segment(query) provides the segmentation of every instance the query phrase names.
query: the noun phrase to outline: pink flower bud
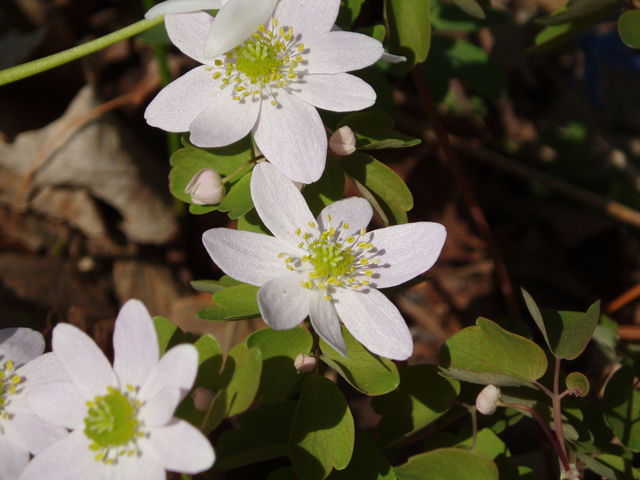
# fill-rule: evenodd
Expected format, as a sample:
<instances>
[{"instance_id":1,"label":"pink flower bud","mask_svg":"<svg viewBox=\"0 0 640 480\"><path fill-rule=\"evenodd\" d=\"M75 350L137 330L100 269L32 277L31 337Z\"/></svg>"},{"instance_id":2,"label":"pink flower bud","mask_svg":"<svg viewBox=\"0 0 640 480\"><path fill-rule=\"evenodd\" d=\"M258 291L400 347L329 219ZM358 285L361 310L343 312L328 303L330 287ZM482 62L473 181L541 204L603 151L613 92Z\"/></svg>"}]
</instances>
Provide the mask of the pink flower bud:
<instances>
[{"instance_id":1,"label":"pink flower bud","mask_svg":"<svg viewBox=\"0 0 640 480\"><path fill-rule=\"evenodd\" d=\"M353 132L349 127L345 125L333 133L329 140L329 148L335 153L340 156L346 156L352 154L356 149L356 138Z\"/></svg>"},{"instance_id":2,"label":"pink flower bud","mask_svg":"<svg viewBox=\"0 0 640 480\"><path fill-rule=\"evenodd\" d=\"M303 354L299 354L294 361L294 365L296 369L302 373L308 373L312 372L316 365L316 361L315 357L309 355Z\"/></svg>"},{"instance_id":3,"label":"pink flower bud","mask_svg":"<svg viewBox=\"0 0 640 480\"><path fill-rule=\"evenodd\" d=\"M185 189L185 193L190 195L193 203L199 205L215 205L220 203L226 194L225 188L217 171L210 168L206 168L199 171L191 180Z\"/></svg>"},{"instance_id":4,"label":"pink flower bud","mask_svg":"<svg viewBox=\"0 0 640 480\"><path fill-rule=\"evenodd\" d=\"M200 387L195 390L191 395L194 403L195 408L200 411L207 412L215 395L214 392L204 387Z\"/></svg>"},{"instance_id":5,"label":"pink flower bud","mask_svg":"<svg viewBox=\"0 0 640 480\"><path fill-rule=\"evenodd\" d=\"M500 389L493 385L488 385L481 391L477 398L476 403L477 410L481 413L485 415L489 415L493 414L496 410L498 406L498 402L501 398L501 394Z\"/></svg>"}]
</instances>

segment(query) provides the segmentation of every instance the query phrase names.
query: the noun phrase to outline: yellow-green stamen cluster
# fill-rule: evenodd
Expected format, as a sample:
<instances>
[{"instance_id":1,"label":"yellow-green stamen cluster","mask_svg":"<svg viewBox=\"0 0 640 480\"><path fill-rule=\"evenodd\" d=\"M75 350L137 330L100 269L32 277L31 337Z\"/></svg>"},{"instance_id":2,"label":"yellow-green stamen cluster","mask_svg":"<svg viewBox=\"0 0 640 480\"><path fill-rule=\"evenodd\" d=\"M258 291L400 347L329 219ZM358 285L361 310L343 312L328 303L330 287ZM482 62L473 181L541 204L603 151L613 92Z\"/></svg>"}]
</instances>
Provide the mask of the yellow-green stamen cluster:
<instances>
[{"instance_id":1,"label":"yellow-green stamen cluster","mask_svg":"<svg viewBox=\"0 0 640 480\"><path fill-rule=\"evenodd\" d=\"M370 259L376 252L373 243L367 241L366 231L363 227L357 236L348 235L349 225L344 223L337 228L331 226L331 217L327 215L328 225L326 230L319 232L315 223L310 221L311 233L300 228L295 229L295 233L301 240L297 247L301 252L300 256L287 255L283 253L278 254L279 258L283 258L289 270L302 272L308 274L308 280L301 282L302 286L310 291L316 288L325 291L324 300L332 300L332 294L339 288L349 288L355 290L370 285L370 280L359 280L359 278L373 276L371 265L379 265L379 258Z\"/></svg>"},{"instance_id":2,"label":"yellow-green stamen cluster","mask_svg":"<svg viewBox=\"0 0 640 480\"><path fill-rule=\"evenodd\" d=\"M14 362L8 359L0 370L0 419L5 420L10 418L10 414L6 411L6 407L10 404L10 396L16 394L16 390L18 386L24 379L15 373Z\"/></svg>"},{"instance_id":3,"label":"yellow-green stamen cluster","mask_svg":"<svg viewBox=\"0 0 640 480\"><path fill-rule=\"evenodd\" d=\"M144 435L139 422L137 418L140 406L139 401L134 398L135 388L127 384L127 391L124 393L112 387L108 387L108 393L103 396L98 396L92 401L87 401L88 412L84 420L85 426L84 432L92 442L88 448L96 452L95 460L109 464L117 462L118 457L126 455L131 457L138 452L136 440Z\"/></svg>"},{"instance_id":4,"label":"yellow-green stamen cluster","mask_svg":"<svg viewBox=\"0 0 640 480\"><path fill-rule=\"evenodd\" d=\"M288 86L298 77L296 70L303 61L304 44L299 42L299 38L294 38L293 28L278 27L278 19L272 18L268 30L264 25L260 25L257 31L242 45L236 47L225 54L224 59L215 59L215 67L211 66L205 68L210 71L214 70L213 79L221 82L220 88L224 89L228 87L233 90L232 98L237 101L241 101L249 97L261 97L265 95L270 98L273 106L278 104L274 94L276 89Z\"/></svg>"}]
</instances>

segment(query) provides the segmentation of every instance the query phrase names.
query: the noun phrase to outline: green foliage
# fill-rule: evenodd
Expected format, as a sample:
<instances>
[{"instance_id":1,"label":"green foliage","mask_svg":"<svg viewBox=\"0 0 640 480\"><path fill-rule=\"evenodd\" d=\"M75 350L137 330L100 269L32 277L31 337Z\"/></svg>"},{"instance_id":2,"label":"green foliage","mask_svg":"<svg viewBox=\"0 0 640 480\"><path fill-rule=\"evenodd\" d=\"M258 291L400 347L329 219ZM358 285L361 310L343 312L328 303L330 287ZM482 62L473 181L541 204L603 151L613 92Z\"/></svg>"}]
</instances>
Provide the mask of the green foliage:
<instances>
[{"instance_id":1,"label":"green foliage","mask_svg":"<svg viewBox=\"0 0 640 480\"><path fill-rule=\"evenodd\" d=\"M338 128L347 125L352 129L356 137L356 148L363 150L370 150L390 148L397 148L414 146L420 144L421 140L406 135L393 130L394 124L394 119L389 114L382 110L375 110L373 111L359 112L351 114L346 117L338 124Z\"/></svg>"},{"instance_id":2,"label":"green foliage","mask_svg":"<svg viewBox=\"0 0 640 480\"><path fill-rule=\"evenodd\" d=\"M226 412L226 416L229 417L243 412L249 408L255 397L259 387L262 365L262 356L259 348L250 348L243 344L237 344L231 350L225 361L224 368L214 383L213 390L217 391L226 388L228 401Z\"/></svg>"},{"instance_id":3,"label":"green foliage","mask_svg":"<svg viewBox=\"0 0 640 480\"><path fill-rule=\"evenodd\" d=\"M352 26L360 12L361 7L365 0L341 0L339 13L335 23L341 28L345 30L350 30Z\"/></svg>"},{"instance_id":4,"label":"green foliage","mask_svg":"<svg viewBox=\"0 0 640 480\"><path fill-rule=\"evenodd\" d=\"M264 234L271 235L271 233L264 225L257 213L255 209L253 209L243 216L239 218L237 226L238 230L250 231L251 232Z\"/></svg>"},{"instance_id":5,"label":"green foliage","mask_svg":"<svg viewBox=\"0 0 640 480\"><path fill-rule=\"evenodd\" d=\"M218 281L212 280L208 280L198 280L190 281L191 287L198 291L210 293L215 293L228 287L221 285Z\"/></svg>"},{"instance_id":6,"label":"green foliage","mask_svg":"<svg viewBox=\"0 0 640 480\"><path fill-rule=\"evenodd\" d=\"M640 451L640 393L637 389L634 368L624 364L611 378L607 384L604 394L604 409L606 421L613 429L623 445L636 452Z\"/></svg>"},{"instance_id":7,"label":"green foliage","mask_svg":"<svg viewBox=\"0 0 640 480\"><path fill-rule=\"evenodd\" d=\"M522 291L528 308L535 322L542 332L549 348L556 357L570 360L574 359L583 352L592 336L598 322L600 301L593 304L586 313L539 309L532 297L523 289Z\"/></svg>"},{"instance_id":8,"label":"green foliage","mask_svg":"<svg viewBox=\"0 0 640 480\"><path fill-rule=\"evenodd\" d=\"M454 448L441 448L409 458L408 463L394 468L395 473L398 480L459 480L463 478L467 480L498 480L498 469L494 462L486 457L470 451Z\"/></svg>"},{"instance_id":9,"label":"green foliage","mask_svg":"<svg viewBox=\"0 0 640 480\"><path fill-rule=\"evenodd\" d=\"M626 45L632 48L640 48L640 10L635 9L624 12L618 19L618 29L620 37Z\"/></svg>"},{"instance_id":10,"label":"green foliage","mask_svg":"<svg viewBox=\"0 0 640 480\"><path fill-rule=\"evenodd\" d=\"M322 339L320 339L320 347L323 353L321 360L334 369L348 382L359 391L368 395L381 395L392 391L398 386L400 379L398 371L393 361L371 353L362 346L350 333L346 328L342 326L342 333L347 347L348 358L345 358Z\"/></svg>"},{"instance_id":11,"label":"green foliage","mask_svg":"<svg viewBox=\"0 0 640 480\"><path fill-rule=\"evenodd\" d=\"M590 387L589 382L586 376L579 372L571 372L566 378L566 383L567 389L574 391L577 395L582 397L587 395L589 391Z\"/></svg>"},{"instance_id":12,"label":"green foliage","mask_svg":"<svg viewBox=\"0 0 640 480\"><path fill-rule=\"evenodd\" d=\"M328 154L325 169L322 176L317 182L304 186L302 193L313 215L317 217L323 208L343 198L345 186L345 177L338 161L330 154Z\"/></svg>"},{"instance_id":13,"label":"green foliage","mask_svg":"<svg viewBox=\"0 0 640 480\"><path fill-rule=\"evenodd\" d=\"M618 445L611 444L601 450L601 452L594 458L586 454L577 453L577 457L584 463L586 467L605 478L609 480L635 480L640 479L640 471L633 467L633 456L631 452Z\"/></svg>"},{"instance_id":14,"label":"green foliage","mask_svg":"<svg viewBox=\"0 0 640 480\"><path fill-rule=\"evenodd\" d=\"M310 375L303 381L301 393L294 419L289 442L289 456L296 474L304 480L322 480L330 474L333 468L340 470L346 468L350 461L354 446L354 421L345 398L336 385L326 378L316 375Z\"/></svg>"},{"instance_id":15,"label":"green foliage","mask_svg":"<svg viewBox=\"0 0 640 480\"><path fill-rule=\"evenodd\" d=\"M257 301L257 292L260 287L246 284L235 285L218 291L213 295L213 305L196 313L198 317L204 319L214 321L233 321L259 317L260 313Z\"/></svg>"},{"instance_id":16,"label":"green foliage","mask_svg":"<svg viewBox=\"0 0 640 480\"><path fill-rule=\"evenodd\" d=\"M402 179L388 167L374 158L362 152L355 151L352 155L343 158L341 162L342 168L353 180L358 182L368 190L376 202L373 206L387 224L393 225L407 223L407 211L413 207L413 198L410 191Z\"/></svg>"},{"instance_id":17,"label":"green foliage","mask_svg":"<svg viewBox=\"0 0 640 480\"><path fill-rule=\"evenodd\" d=\"M154 327L157 333L161 356L165 351L183 341L183 332L173 323L161 316L157 316L153 318Z\"/></svg>"},{"instance_id":18,"label":"green foliage","mask_svg":"<svg viewBox=\"0 0 640 480\"><path fill-rule=\"evenodd\" d=\"M328 480L397 480L390 463L381 450L366 437L359 435L355 439L355 443L352 457L350 463L344 470L340 471L335 470L329 475Z\"/></svg>"},{"instance_id":19,"label":"green foliage","mask_svg":"<svg viewBox=\"0 0 640 480\"><path fill-rule=\"evenodd\" d=\"M508 13L503 11L491 9L485 12L484 19L469 16L454 5L449 3L443 3L438 0L431 0L431 24L433 31L440 32L474 32L484 27L490 27L502 23L510 17Z\"/></svg>"},{"instance_id":20,"label":"green foliage","mask_svg":"<svg viewBox=\"0 0 640 480\"><path fill-rule=\"evenodd\" d=\"M264 404L271 404L285 396L303 375L294 367L294 361L299 354L308 354L313 344L313 339L310 334L305 328L300 327L282 331L278 331L268 328L259 330L251 334L247 339L247 346L259 348L262 352L263 364L259 390L257 396Z\"/></svg>"},{"instance_id":21,"label":"green foliage","mask_svg":"<svg viewBox=\"0 0 640 480\"><path fill-rule=\"evenodd\" d=\"M372 399L372 406L377 413L383 416L376 430L376 436L380 445L387 445L393 443L407 434L424 427L439 418L451 408L450 401L458 396L460 389L459 381L443 377L439 373L437 367L432 365L416 365L405 368L400 371L400 384L397 389L387 394Z\"/></svg>"},{"instance_id":22,"label":"green foliage","mask_svg":"<svg viewBox=\"0 0 640 480\"><path fill-rule=\"evenodd\" d=\"M218 206L218 209L223 212L228 212L229 219L237 219L249 212L254 207L250 189L251 171L249 173L243 176L236 182L223 199Z\"/></svg>"},{"instance_id":23,"label":"green foliage","mask_svg":"<svg viewBox=\"0 0 640 480\"><path fill-rule=\"evenodd\" d=\"M453 0L454 3L463 11L469 15L476 18L481 19L485 19L486 17L485 13L479 3L474 0Z\"/></svg>"},{"instance_id":24,"label":"green foliage","mask_svg":"<svg viewBox=\"0 0 640 480\"><path fill-rule=\"evenodd\" d=\"M429 52L431 31L430 22L430 6L428 0L415 1L395 0L385 0L385 18L389 32L390 52L399 55L405 55L408 60L398 65L398 70L409 71L415 64L424 62Z\"/></svg>"},{"instance_id":25,"label":"green foliage","mask_svg":"<svg viewBox=\"0 0 640 480\"><path fill-rule=\"evenodd\" d=\"M538 24L547 26L552 25L558 25L571 22L579 22L593 17L604 12L611 13L614 7L620 4L622 0L569 0L565 6L557 10L548 16L537 20Z\"/></svg>"}]
</instances>

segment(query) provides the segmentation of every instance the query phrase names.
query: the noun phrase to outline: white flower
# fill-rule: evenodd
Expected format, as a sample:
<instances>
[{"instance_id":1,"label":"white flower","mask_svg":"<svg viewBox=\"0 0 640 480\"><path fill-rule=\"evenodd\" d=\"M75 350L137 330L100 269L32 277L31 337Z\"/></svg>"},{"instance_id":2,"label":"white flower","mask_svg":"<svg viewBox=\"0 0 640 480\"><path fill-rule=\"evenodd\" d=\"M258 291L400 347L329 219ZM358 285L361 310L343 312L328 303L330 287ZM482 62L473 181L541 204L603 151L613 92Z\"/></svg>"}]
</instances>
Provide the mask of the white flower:
<instances>
[{"instance_id":1,"label":"white flower","mask_svg":"<svg viewBox=\"0 0 640 480\"><path fill-rule=\"evenodd\" d=\"M206 168L198 171L191 180L185 189L185 193L190 194L193 204L204 205L215 205L220 203L226 194L225 188L217 171L211 168Z\"/></svg>"},{"instance_id":2,"label":"white flower","mask_svg":"<svg viewBox=\"0 0 640 480\"><path fill-rule=\"evenodd\" d=\"M220 9L208 32L203 48L204 58L215 58L245 41L251 34L255 32L258 26L267 22L273 11L278 0L168 0L152 7L144 16L150 21L158 16L207 10Z\"/></svg>"},{"instance_id":3,"label":"white flower","mask_svg":"<svg viewBox=\"0 0 640 480\"><path fill-rule=\"evenodd\" d=\"M295 359L294 363L294 367L302 373L310 373L315 369L316 365L316 358L307 354L299 354Z\"/></svg>"},{"instance_id":4,"label":"white flower","mask_svg":"<svg viewBox=\"0 0 640 480\"><path fill-rule=\"evenodd\" d=\"M345 125L334 132L329 140L329 147L336 155L343 156L347 156L356 151L356 138L354 133L351 128Z\"/></svg>"},{"instance_id":5,"label":"white flower","mask_svg":"<svg viewBox=\"0 0 640 480\"><path fill-rule=\"evenodd\" d=\"M116 320L114 332L114 363L113 368L104 354L84 332L69 324L58 324L53 331L52 346L55 358L71 379L73 383L51 382L33 389L28 394L29 405L41 416L56 424L72 430L70 434L35 457L24 470L20 480L87 480L117 479L122 480L165 480L166 470L188 473L198 473L212 467L215 455L210 443L202 433L188 423L173 417L174 410L192 386L198 369L198 353L193 345L185 344L171 348L159 361L159 346L152 320L143 304L136 300L130 300L122 308Z\"/></svg>"},{"instance_id":6,"label":"white flower","mask_svg":"<svg viewBox=\"0 0 640 480\"><path fill-rule=\"evenodd\" d=\"M203 242L215 263L226 273L237 280L261 287L257 296L261 314L268 325L277 330L291 329L309 316L315 331L335 349L346 356L346 349L340 326L340 319L354 337L373 353L400 360L408 358L413 350L412 337L399 311L377 288L391 287L403 283L430 268L439 256L446 236L445 228L441 224L422 222L389 227L367 233L365 229L372 217L372 207L363 198L348 198L327 206L315 220L302 195L293 184L268 163L261 163L255 167L251 182L251 193L258 215L275 237L248 232L219 228L204 232Z\"/></svg>"},{"instance_id":7,"label":"white flower","mask_svg":"<svg viewBox=\"0 0 640 480\"><path fill-rule=\"evenodd\" d=\"M339 31L330 31L338 13L341 0L280 0L268 24L263 25L242 45L213 60L203 57L203 44L213 20L211 16L202 12L168 15L165 21L169 35L178 48L204 65L192 70L163 89L146 109L145 118L150 125L174 132L190 131L190 141L200 147L220 147L234 143L252 131L257 146L269 161L292 180L308 184L319 179L324 169L327 150L327 138L324 127L316 108L342 112L362 109L372 105L376 97L375 91L364 81L345 72L363 68L377 61L383 53L382 43L362 34Z\"/></svg>"},{"instance_id":8,"label":"white flower","mask_svg":"<svg viewBox=\"0 0 640 480\"><path fill-rule=\"evenodd\" d=\"M485 415L490 415L494 413L498 407L498 403L501 398L501 392L499 388L493 385L487 385L479 394L476 400L476 404L477 410L481 413Z\"/></svg>"},{"instance_id":9,"label":"white flower","mask_svg":"<svg viewBox=\"0 0 640 480\"><path fill-rule=\"evenodd\" d=\"M45 347L44 337L38 332L27 328L11 328L0 330L0 480L16 480L30 460L30 453L37 454L53 443L67 435L66 429L56 426L37 416L28 405L26 397L29 390L45 382L52 380L63 380L65 376L58 366L54 357L50 355L42 355Z\"/></svg>"}]
</instances>

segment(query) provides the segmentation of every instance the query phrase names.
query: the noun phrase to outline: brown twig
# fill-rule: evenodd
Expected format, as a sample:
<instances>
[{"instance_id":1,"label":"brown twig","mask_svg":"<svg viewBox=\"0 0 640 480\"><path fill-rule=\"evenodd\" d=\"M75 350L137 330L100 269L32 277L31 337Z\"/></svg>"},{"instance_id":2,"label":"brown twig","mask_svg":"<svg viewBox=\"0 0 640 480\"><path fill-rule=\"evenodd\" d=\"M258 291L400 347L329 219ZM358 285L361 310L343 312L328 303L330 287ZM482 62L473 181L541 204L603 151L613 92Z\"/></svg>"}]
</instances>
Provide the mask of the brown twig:
<instances>
[{"instance_id":1,"label":"brown twig","mask_svg":"<svg viewBox=\"0 0 640 480\"><path fill-rule=\"evenodd\" d=\"M640 297L640 284L636 284L636 285L626 291L621 295L615 299L606 306L605 311L607 314L611 314L618 310L624 306Z\"/></svg>"},{"instance_id":2,"label":"brown twig","mask_svg":"<svg viewBox=\"0 0 640 480\"><path fill-rule=\"evenodd\" d=\"M509 315L514 318L520 318L520 311L512 284L507 270L500 252L487 221L462 167L453 149L449 138L430 93L422 71L419 66L415 66L412 71L414 81L428 116L430 118L439 141L439 152L447 161L450 167L476 225L487 245L488 251L494 262L496 274L499 284L506 302Z\"/></svg>"}]
</instances>

